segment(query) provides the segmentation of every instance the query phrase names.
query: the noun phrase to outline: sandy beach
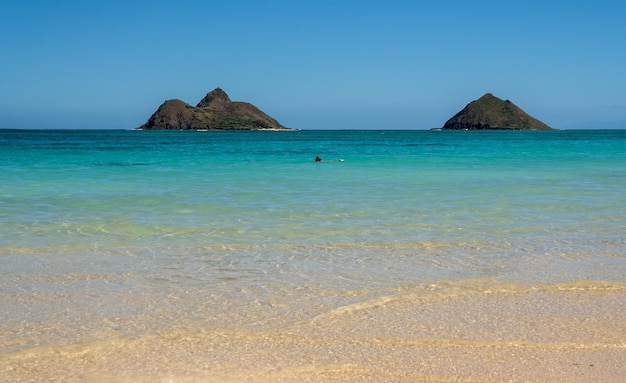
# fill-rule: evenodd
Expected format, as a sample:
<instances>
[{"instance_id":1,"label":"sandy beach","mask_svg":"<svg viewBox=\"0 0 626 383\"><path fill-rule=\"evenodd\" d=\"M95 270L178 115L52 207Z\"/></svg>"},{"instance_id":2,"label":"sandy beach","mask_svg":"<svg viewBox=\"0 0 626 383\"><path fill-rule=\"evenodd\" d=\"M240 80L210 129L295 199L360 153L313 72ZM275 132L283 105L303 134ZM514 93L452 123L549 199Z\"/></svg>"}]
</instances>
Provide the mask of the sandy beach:
<instances>
[{"instance_id":1,"label":"sandy beach","mask_svg":"<svg viewBox=\"0 0 626 383\"><path fill-rule=\"evenodd\" d=\"M444 285L404 291L328 311L308 320L298 319L289 325L268 326L264 329L188 327L134 337L119 337L67 345L38 347L3 355L0 359L0 380L10 382L358 382L622 382L626 372L626 327L625 318L626 285L613 283L581 282L567 284L526 287L508 285L490 287L465 285L462 291Z\"/></svg>"}]
</instances>

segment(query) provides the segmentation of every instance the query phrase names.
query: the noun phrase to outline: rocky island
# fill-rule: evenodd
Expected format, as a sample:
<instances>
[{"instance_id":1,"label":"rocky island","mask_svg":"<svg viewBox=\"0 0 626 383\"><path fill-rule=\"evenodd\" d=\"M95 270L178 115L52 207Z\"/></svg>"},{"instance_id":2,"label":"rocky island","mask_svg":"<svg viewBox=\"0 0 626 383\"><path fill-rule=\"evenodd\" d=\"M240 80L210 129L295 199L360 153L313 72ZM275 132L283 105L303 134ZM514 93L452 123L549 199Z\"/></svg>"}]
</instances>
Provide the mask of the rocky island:
<instances>
[{"instance_id":1,"label":"rocky island","mask_svg":"<svg viewBox=\"0 0 626 383\"><path fill-rule=\"evenodd\" d=\"M524 112L523 110L508 100L502 100L489 92L477 100L472 101L463 109L447 121L442 128L434 130L552 130L552 128Z\"/></svg>"},{"instance_id":2,"label":"rocky island","mask_svg":"<svg viewBox=\"0 0 626 383\"><path fill-rule=\"evenodd\" d=\"M292 130L283 126L275 119L269 116L253 105L246 102L232 101L226 93L218 87L206 95L195 107L178 99L166 100L149 119L146 123L139 127L140 130Z\"/></svg>"}]
</instances>

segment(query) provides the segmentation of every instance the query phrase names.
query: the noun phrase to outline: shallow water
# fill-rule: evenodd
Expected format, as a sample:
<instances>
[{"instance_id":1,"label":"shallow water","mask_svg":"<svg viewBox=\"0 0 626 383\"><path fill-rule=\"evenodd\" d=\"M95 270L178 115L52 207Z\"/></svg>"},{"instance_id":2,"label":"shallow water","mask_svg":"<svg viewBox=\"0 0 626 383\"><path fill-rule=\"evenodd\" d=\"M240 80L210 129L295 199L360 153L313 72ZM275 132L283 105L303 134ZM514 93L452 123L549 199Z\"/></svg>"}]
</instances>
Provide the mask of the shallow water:
<instances>
[{"instance_id":1,"label":"shallow water","mask_svg":"<svg viewBox=\"0 0 626 383\"><path fill-rule=\"evenodd\" d=\"M381 131L208 132L86 131L0 131L0 373L14 381L42 380L59 381L287 381L309 377L313 381L387 380L568 381L617 381L625 354L624 296L626 292L626 131L476 132ZM540 369L538 360L554 361ZM327 161L315 164L316 154Z\"/></svg>"}]
</instances>

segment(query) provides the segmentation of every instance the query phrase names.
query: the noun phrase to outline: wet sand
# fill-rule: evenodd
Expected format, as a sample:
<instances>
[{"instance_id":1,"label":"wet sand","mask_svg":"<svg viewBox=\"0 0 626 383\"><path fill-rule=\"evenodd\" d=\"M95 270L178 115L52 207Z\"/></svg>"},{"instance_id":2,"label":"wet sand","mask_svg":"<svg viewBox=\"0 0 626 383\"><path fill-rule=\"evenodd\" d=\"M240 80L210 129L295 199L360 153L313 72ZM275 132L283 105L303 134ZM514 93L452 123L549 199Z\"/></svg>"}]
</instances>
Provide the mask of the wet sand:
<instances>
[{"instance_id":1,"label":"wet sand","mask_svg":"<svg viewBox=\"0 0 626 383\"><path fill-rule=\"evenodd\" d=\"M181 327L167 331L149 332L136 336L106 335L97 340L66 344L53 344L0 354L0 381L9 382L357 382L623 382L626 371L626 285L618 283L579 282L564 284L527 287L502 285L493 287L466 286L461 290L442 285L399 289L395 293L328 310L308 318L294 314L292 322L255 329L236 325L221 328L198 326L182 321Z\"/></svg>"}]
</instances>

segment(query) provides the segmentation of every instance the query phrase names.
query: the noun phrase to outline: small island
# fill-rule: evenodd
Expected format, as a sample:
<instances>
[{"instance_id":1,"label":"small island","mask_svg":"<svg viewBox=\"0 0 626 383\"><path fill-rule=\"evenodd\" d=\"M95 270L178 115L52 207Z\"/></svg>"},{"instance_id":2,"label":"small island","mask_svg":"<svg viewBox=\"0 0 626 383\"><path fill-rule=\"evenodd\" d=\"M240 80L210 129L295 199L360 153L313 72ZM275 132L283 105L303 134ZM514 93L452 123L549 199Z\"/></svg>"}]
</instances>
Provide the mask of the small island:
<instances>
[{"instance_id":1,"label":"small island","mask_svg":"<svg viewBox=\"0 0 626 383\"><path fill-rule=\"evenodd\" d=\"M551 127L529 115L520 108L508 100L503 100L490 93L487 93L477 100L472 101L463 109L447 121L442 128L432 130L553 130Z\"/></svg>"},{"instance_id":2,"label":"small island","mask_svg":"<svg viewBox=\"0 0 626 383\"><path fill-rule=\"evenodd\" d=\"M252 104L245 102L232 101L226 93L218 87L206 95L195 107L178 99L167 100L152 115L145 124L141 125L137 130L293 130L283 126L275 119L269 116Z\"/></svg>"}]
</instances>

